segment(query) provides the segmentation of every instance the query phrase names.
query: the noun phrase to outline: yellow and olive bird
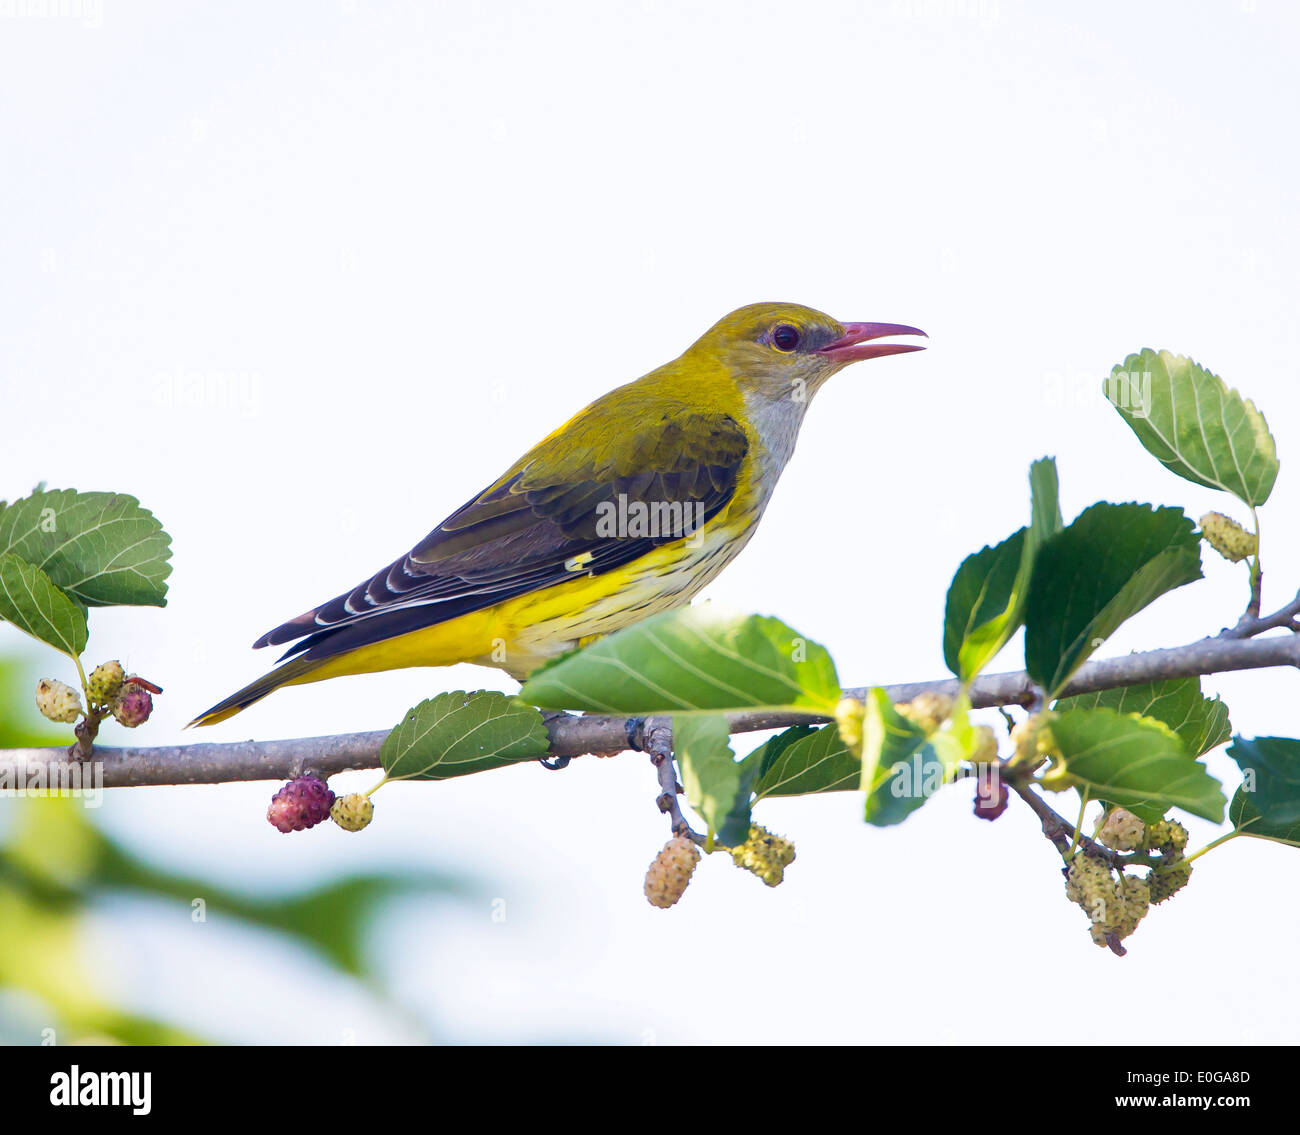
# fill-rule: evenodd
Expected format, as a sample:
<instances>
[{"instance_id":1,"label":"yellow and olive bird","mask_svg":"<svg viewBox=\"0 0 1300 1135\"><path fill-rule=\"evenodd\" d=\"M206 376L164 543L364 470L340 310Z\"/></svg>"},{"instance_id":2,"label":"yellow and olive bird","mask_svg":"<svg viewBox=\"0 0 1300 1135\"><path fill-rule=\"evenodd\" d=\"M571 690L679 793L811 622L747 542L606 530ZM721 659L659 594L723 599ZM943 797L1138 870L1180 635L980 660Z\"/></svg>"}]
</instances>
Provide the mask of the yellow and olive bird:
<instances>
[{"instance_id":1,"label":"yellow and olive bird","mask_svg":"<svg viewBox=\"0 0 1300 1135\"><path fill-rule=\"evenodd\" d=\"M721 320L678 358L596 400L518 459L499 479L447 518L408 552L359 586L267 632L254 647L294 643L275 669L208 710L191 725L224 721L280 687L371 671L468 662L497 667L520 680L551 658L653 614L686 604L735 557L751 537L793 449L809 400L833 373L856 361L923 349L919 344L881 343L880 338L925 334L910 325L841 322L805 306L762 302L741 308Z\"/></svg>"}]
</instances>

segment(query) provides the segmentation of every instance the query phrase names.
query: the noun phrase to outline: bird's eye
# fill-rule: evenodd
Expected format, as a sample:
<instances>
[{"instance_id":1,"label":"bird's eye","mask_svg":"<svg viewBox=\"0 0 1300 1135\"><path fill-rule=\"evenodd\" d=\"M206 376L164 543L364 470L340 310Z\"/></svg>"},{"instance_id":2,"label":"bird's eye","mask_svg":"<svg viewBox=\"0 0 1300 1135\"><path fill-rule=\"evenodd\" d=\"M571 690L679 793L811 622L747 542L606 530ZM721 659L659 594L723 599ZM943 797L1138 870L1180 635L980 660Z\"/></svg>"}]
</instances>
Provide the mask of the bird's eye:
<instances>
[{"instance_id":1,"label":"bird's eye","mask_svg":"<svg viewBox=\"0 0 1300 1135\"><path fill-rule=\"evenodd\" d=\"M801 337L799 329L789 324L781 324L772 329L771 342L776 349L785 352L792 352L798 347Z\"/></svg>"}]
</instances>

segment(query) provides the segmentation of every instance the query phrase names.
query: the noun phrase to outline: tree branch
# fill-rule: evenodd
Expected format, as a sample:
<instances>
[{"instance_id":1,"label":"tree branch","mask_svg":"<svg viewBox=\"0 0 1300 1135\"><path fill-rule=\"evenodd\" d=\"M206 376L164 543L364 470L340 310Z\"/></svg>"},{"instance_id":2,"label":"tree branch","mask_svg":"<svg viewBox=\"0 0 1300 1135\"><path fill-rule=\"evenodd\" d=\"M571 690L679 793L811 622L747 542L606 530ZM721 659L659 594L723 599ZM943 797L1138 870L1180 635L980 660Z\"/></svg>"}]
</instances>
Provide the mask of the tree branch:
<instances>
[{"instance_id":1,"label":"tree branch","mask_svg":"<svg viewBox=\"0 0 1300 1135\"><path fill-rule=\"evenodd\" d=\"M346 770L378 767L380 748L389 731L379 731L259 742L209 743L156 747L96 747L93 762L97 776L102 767L103 787L192 784L258 780L286 780L310 771L323 777ZM1153 681L1280 666L1300 667L1300 635L1250 638L1260 630L1289 625L1281 612L1262 620L1256 631L1233 628L1229 633L1180 646L1085 663L1063 693L1079 694ZM621 752L629 748L625 718L562 714L548 720L552 757ZM0 750L0 789L57 784L60 769L71 761L68 747ZM973 708L1033 704L1035 693L1033 682L1024 671L981 676L970 690ZM730 715L731 732L741 733L827 721L815 715L750 711ZM884 686L893 702L909 701L921 693L958 693L960 683L953 679ZM865 689L846 689L846 695L862 699Z\"/></svg>"},{"instance_id":2,"label":"tree branch","mask_svg":"<svg viewBox=\"0 0 1300 1135\"><path fill-rule=\"evenodd\" d=\"M1055 845L1064 857L1073 842L1112 868L1139 867L1156 867L1163 861L1144 853L1120 853L1103 846L1081 832L1051 808L1034 789L1033 782L1004 771L1002 776L1016 794L1039 818L1044 836Z\"/></svg>"},{"instance_id":3,"label":"tree branch","mask_svg":"<svg viewBox=\"0 0 1300 1135\"><path fill-rule=\"evenodd\" d=\"M1220 638L1243 638L1252 637L1271 629L1282 628L1300 633L1300 623L1296 620L1300 612L1300 592L1292 601L1269 616L1262 617L1258 616L1258 605L1254 606L1255 612L1252 616L1249 609L1241 617L1236 625L1220 632Z\"/></svg>"}]
</instances>

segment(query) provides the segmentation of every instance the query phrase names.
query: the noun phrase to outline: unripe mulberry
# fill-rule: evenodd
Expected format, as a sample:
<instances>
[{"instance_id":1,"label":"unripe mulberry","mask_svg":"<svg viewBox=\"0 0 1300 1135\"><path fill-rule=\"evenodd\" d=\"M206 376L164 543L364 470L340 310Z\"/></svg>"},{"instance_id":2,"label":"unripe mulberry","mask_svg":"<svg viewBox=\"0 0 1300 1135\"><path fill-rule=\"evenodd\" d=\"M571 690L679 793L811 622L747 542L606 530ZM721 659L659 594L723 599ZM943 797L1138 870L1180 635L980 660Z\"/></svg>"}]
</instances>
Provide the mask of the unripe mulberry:
<instances>
[{"instance_id":1,"label":"unripe mulberry","mask_svg":"<svg viewBox=\"0 0 1300 1135\"><path fill-rule=\"evenodd\" d=\"M918 695L909 702L896 704L895 708L897 712L928 733L934 733L951 715L955 698L946 694L927 692Z\"/></svg>"},{"instance_id":2,"label":"unripe mulberry","mask_svg":"<svg viewBox=\"0 0 1300 1135\"><path fill-rule=\"evenodd\" d=\"M312 776L303 776L290 781L275 794L267 812L267 820L282 833L310 828L328 818L335 796L324 781Z\"/></svg>"},{"instance_id":3,"label":"unripe mulberry","mask_svg":"<svg viewBox=\"0 0 1300 1135\"><path fill-rule=\"evenodd\" d=\"M1150 898L1152 903L1160 903L1171 897L1185 886L1189 880L1193 865L1185 860L1180 860L1170 865L1153 869L1147 877L1147 883L1150 889Z\"/></svg>"},{"instance_id":4,"label":"unripe mulberry","mask_svg":"<svg viewBox=\"0 0 1300 1135\"><path fill-rule=\"evenodd\" d=\"M746 842L729 850L736 865L755 874L771 887L779 885L783 880L784 868L795 860L795 847L790 841L775 835L759 825L751 825Z\"/></svg>"},{"instance_id":5,"label":"unripe mulberry","mask_svg":"<svg viewBox=\"0 0 1300 1135\"><path fill-rule=\"evenodd\" d=\"M1221 513L1209 512L1200 518L1201 535L1214 549L1231 562L1238 562L1257 553L1258 539L1256 535L1247 531L1235 520Z\"/></svg>"},{"instance_id":6,"label":"unripe mulberry","mask_svg":"<svg viewBox=\"0 0 1300 1135\"><path fill-rule=\"evenodd\" d=\"M996 733L989 725L977 725L975 729L975 737L968 760L978 765L991 764L997 760L998 754L998 745Z\"/></svg>"},{"instance_id":7,"label":"unripe mulberry","mask_svg":"<svg viewBox=\"0 0 1300 1135\"><path fill-rule=\"evenodd\" d=\"M1121 852L1130 852L1144 846L1146 837L1146 825L1139 817L1119 806L1108 811L1099 821L1094 834L1098 842L1113 850Z\"/></svg>"},{"instance_id":8,"label":"unripe mulberry","mask_svg":"<svg viewBox=\"0 0 1300 1135\"><path fill-rule=\"evenodd\" d=\"M1135 877L1124 875L1115 889L1118 906L1115 919L1109 929L1121 940L1131 935L1147 912L1151 901L1151 894L1147 883ZM1104 939L1099 944L1108 945Z\"/></svg>"},{"instance_id":9,"label":"unripe mulberry","mask_svg":"<svg viewBox=\"0 0 1300 1135\"><path fill-rule=\"evenodd\" d=\"M1114 948L1115 942L1131 935L1150 907L1151 893L1147 883L1134 877L1122 875L1118 883L1113 879L1110 868L1100 860L1080 852L1074 856L1067 870L1066 894L1069 898L1083 909L1090 919L1090 936L1097 946Z\"/></svg>"},{"instance_id":10,"label":"unripe mulberry","mask_svg":"<svg viewBox=\"0 0 1300 1135\"><path fill-rule=\"evenodd\" d=\"M835 719L840 736L847 748L855 754L861 754L863 739L863 727L865 708L863 703L853 698L843 698L837 704L835 710Z\"/></svg>"},{"instance_id":11,"label":"unripe mulberry","mask_svg":"<svg viewBox=\"0 0 1300 1135\"><path fill-rule=\"evenodd\" d=\"M1185 827L1175 821L1162 820L1147 826L1146 833L1146 846L1150 849L1159 851L1163 855L1171 858L1181 856L1190 837Z\"/></svg>"},{"instance_id":12,"label":"unripe mulberry","mask_svg":"<svg viewBox=\"0 0 1300 1135\"><path fill-rule=\"evenodd\" d=\"M1105 922L1108 918L1107 906L1113 897L1113 881L1109 867L1100 860L1079 852L1072 859L1066 872L1066 893L1068 898L1082 908L1094 922Z\"/></svg>"},{"instance_id":13,"label":"unripe mulberry","mask_svg":"<svg viewBox=\"0 0 1300 1135\"><path fill-rule=\"evenodd\" d=\"M36 686L36 705L40 712L49 720L60 723L74 723L82 712L81 695L79 691L63 682L52 679L41 679Z\"/></svg>"},{"instance_id":14,"label":"unripe mulberry","mask_svg":"<svg viewBox=\"0 0 1300 1135\"><path fill-rule=\"evenodd\" d=\"M374 807L368 796L359 792L335 798L329 810L330 818L342 829L352 832L359 831L369 825L373 817Z\"/></svg>"},{"instance_id":15,"label":"unripe mulberry","mask_svg":"<svg viewBox=\"0 0 1300 1135\"><path fill-rule=\"evenodd\" d=\"M668 841L647 870L644 887L646 896L651 905L665 909L674 905L682 896L700 859L700 853L693 840L688 837L676 837Z\"/></svg>"},{"instance_id":16,"label":"unripe mulberry","mask_svg":"<svg viewBox=\"0 0 1300 1135\"><path fill-rule=\"evenodd\" d=\"M137 727L148 719L152 711L153 706L151 694L141 687L128 681L112 705L112 714L120 724L131 729Z\"/></svg>"},{"instance_id":17,"label":"unripe mulberry","mask_svg":"<svg viewBox=\"0 0 1300 1135\"><path fill-rule=\"evenodd\" d=\"M1036 766L1044 756L1058 755L1055 742L1047 725L1048 715L1041 713L1035 713L1013 726L1010 732L1010 739L1015 748L1014 761L1032 766Z\"/></svg>"},{"instance_id":18,"label":"unripe mulberry","mask_svg":"<svg viewBox=\"0 0 1300 1135\"><path fill-rule=\"evenodd\" d=\"M100 706L112 703L121 691L125 675L124 669L119 661L113 660L102 664L94 669L89 676L87 684L89 701L93 705Z\"/></svg>"}]
</instances>

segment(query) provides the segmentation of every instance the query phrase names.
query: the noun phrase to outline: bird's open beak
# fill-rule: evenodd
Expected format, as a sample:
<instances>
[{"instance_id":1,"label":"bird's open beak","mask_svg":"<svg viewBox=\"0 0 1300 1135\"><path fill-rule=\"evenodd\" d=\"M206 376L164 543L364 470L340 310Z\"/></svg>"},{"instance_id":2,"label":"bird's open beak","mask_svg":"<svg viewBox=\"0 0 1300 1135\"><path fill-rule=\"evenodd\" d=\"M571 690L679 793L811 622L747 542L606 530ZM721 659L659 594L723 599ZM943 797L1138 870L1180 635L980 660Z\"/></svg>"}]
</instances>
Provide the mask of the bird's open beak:
<instances>
[{"instance_id":1,"label":"bird's open beak","mask_svg":"<svg viewBox=\"0 0 1300 1135\"><path fill-rule=\"evenodd\" d=\"M871 341L885 337L900 335L917 335L926 337L926 333L915 327L885 323L842 323L845 334L817 352L841 363L845 363L926 349L921 344L877 343Z\"/></svg>"}]
</instances>

